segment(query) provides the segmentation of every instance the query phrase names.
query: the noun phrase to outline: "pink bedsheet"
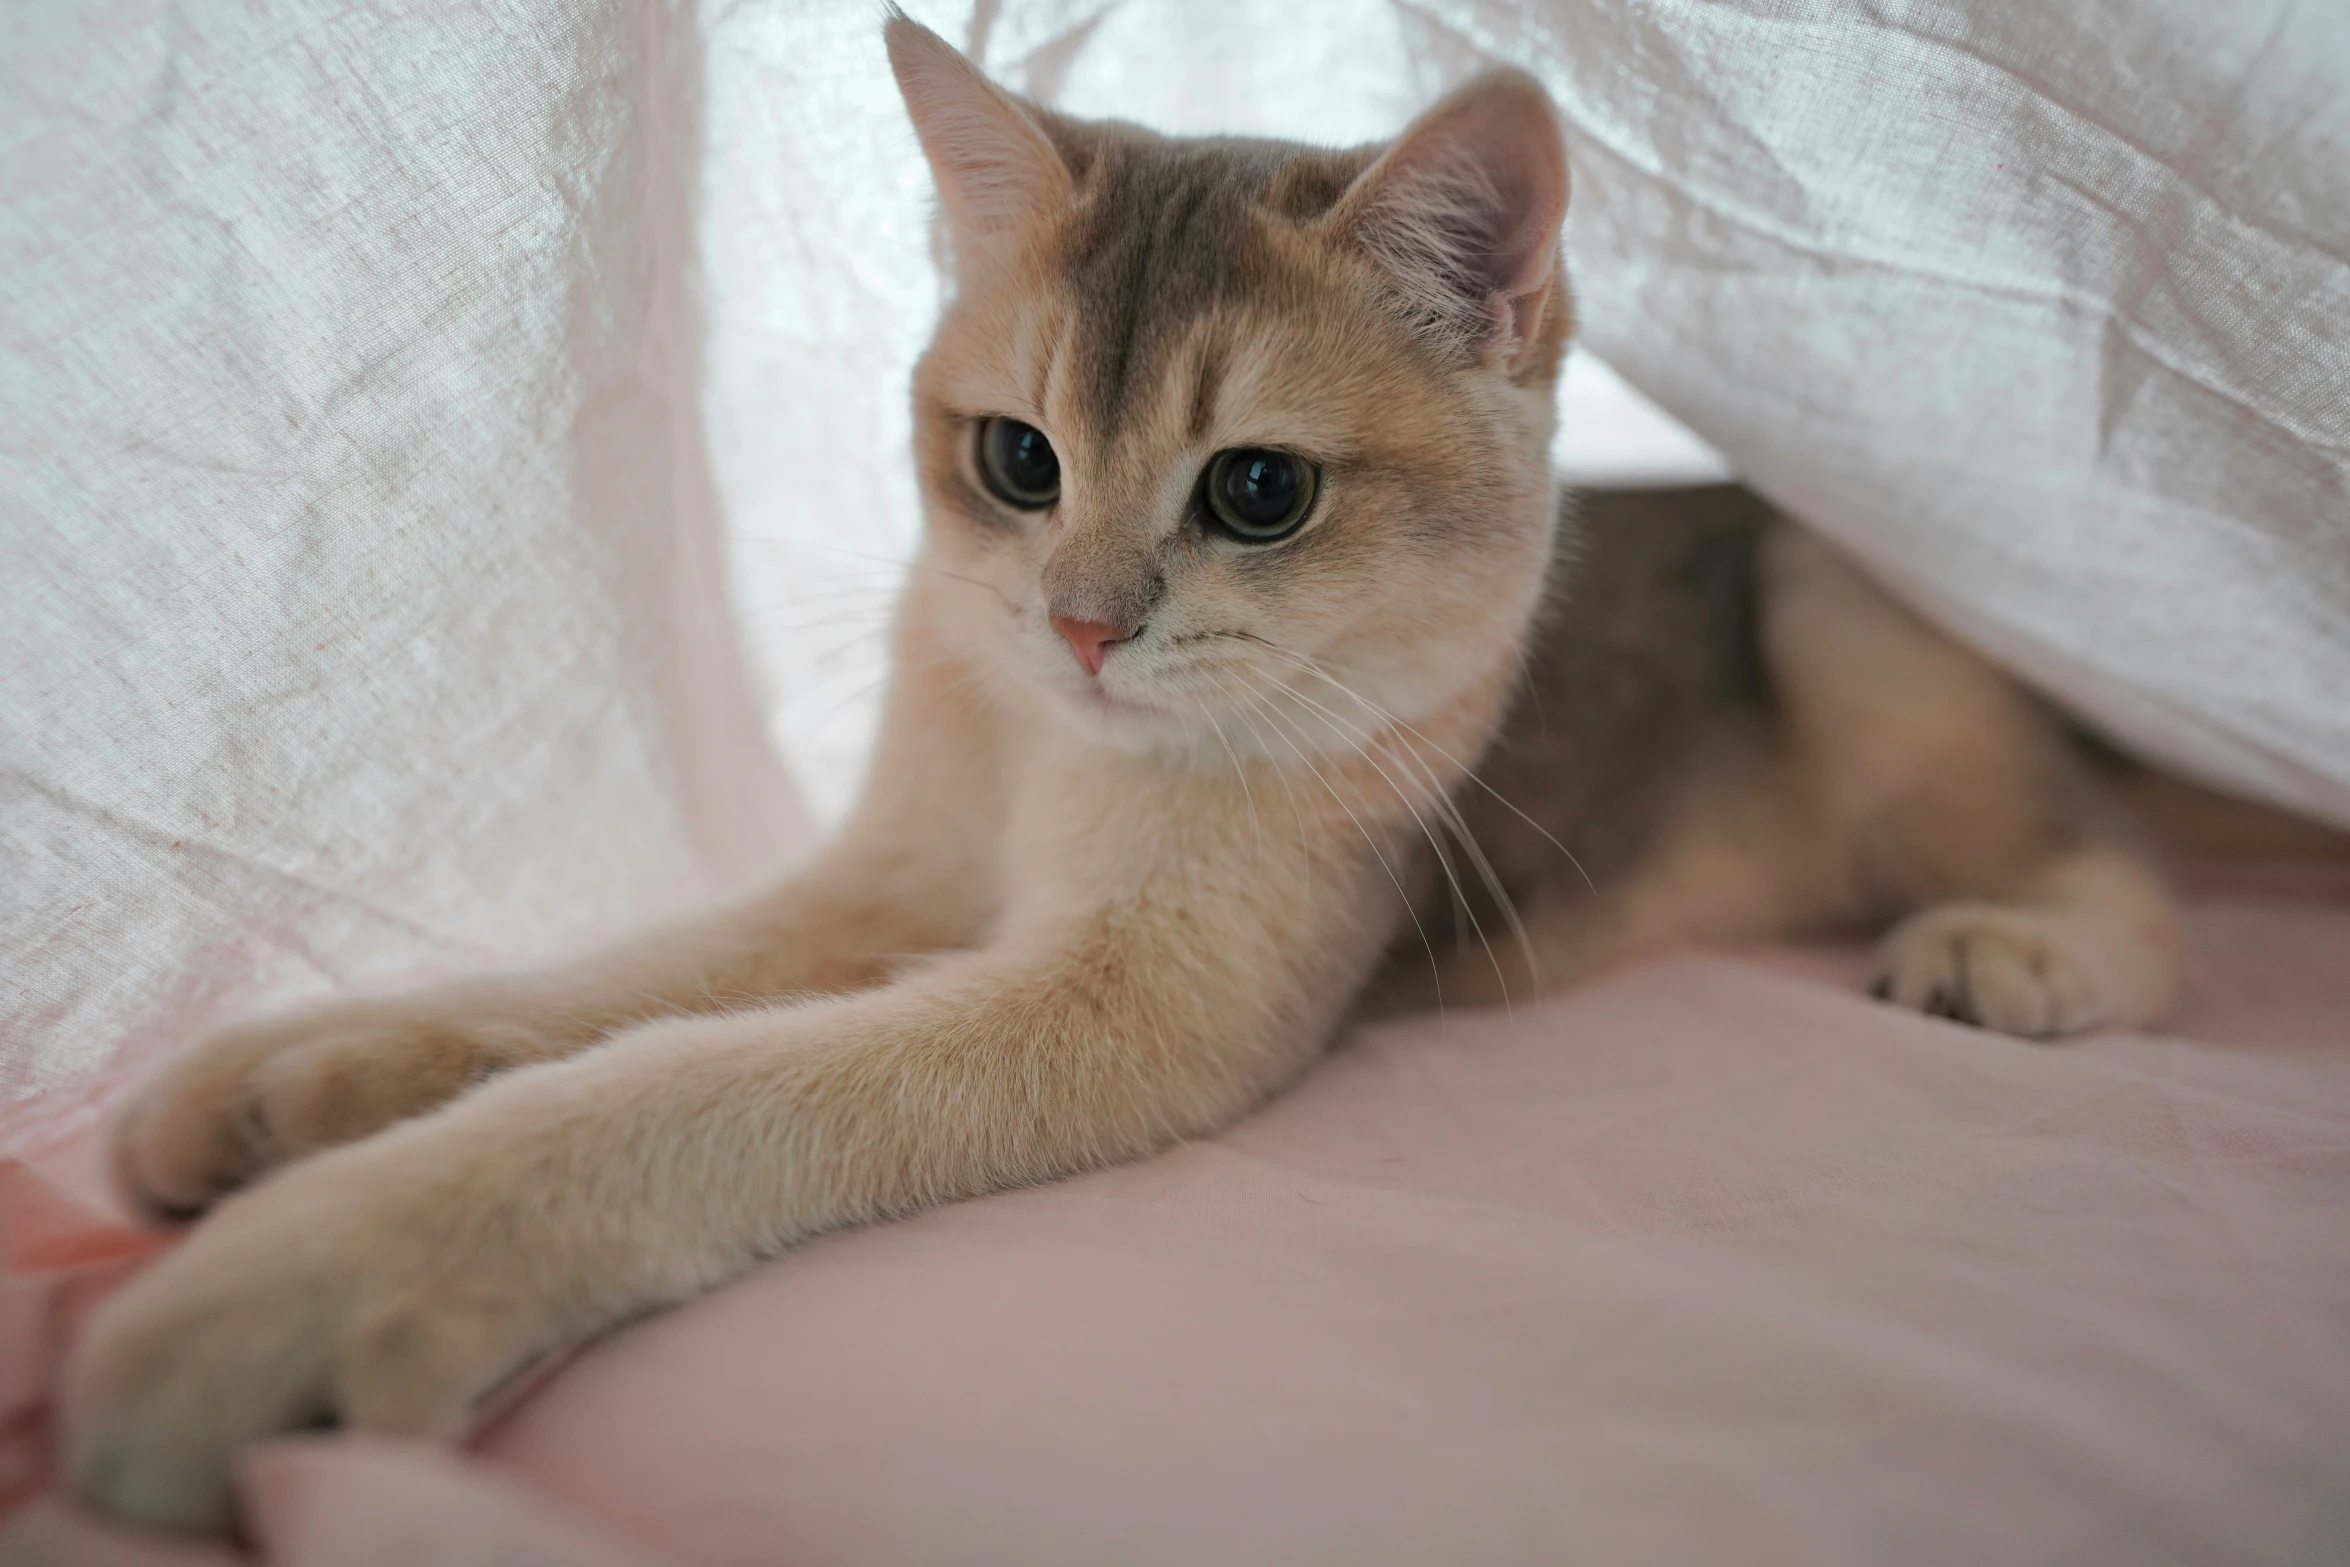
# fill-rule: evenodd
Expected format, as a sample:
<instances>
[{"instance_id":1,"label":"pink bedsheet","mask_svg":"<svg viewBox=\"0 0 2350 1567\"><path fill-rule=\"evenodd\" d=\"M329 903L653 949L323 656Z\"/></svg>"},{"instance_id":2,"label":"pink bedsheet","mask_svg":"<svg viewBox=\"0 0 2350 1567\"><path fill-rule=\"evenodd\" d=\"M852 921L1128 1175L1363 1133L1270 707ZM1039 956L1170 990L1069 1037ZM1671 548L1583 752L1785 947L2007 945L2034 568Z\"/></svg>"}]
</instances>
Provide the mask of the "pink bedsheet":
<instances>
[{"instance_id":1,"label":"pink bedsheet","mask_svg":"<svg viewBox=\"0 0 2350 1567\"><path fill-rule=\"evenodd\" d=\"M1035 1564L1938 1563L2273 1563L2350 1561L2350 906L2341 889L2236 881L2196 905L2191 999L2174 1032L2038 1048L1876 1006L1853 993L1847 953L1676 958L1534 1009L1364 1031L1295 1092L1232 1132L1140 1165L826 1240L594 1348L486 1422L465 1456L357 1439L298 1439L256 1451L245 1474L257 1559L284 1564ZM75 1316L150 1245L89 1206L87 1172L69 1149L0 1177L7 1236L0 1304L0 1487L20 1500L39 1482L46 1376ZM45 1495L0 1529L0 1562L223 1564L251 1557L118 1532Z\"/></svg>"}]
</instances>

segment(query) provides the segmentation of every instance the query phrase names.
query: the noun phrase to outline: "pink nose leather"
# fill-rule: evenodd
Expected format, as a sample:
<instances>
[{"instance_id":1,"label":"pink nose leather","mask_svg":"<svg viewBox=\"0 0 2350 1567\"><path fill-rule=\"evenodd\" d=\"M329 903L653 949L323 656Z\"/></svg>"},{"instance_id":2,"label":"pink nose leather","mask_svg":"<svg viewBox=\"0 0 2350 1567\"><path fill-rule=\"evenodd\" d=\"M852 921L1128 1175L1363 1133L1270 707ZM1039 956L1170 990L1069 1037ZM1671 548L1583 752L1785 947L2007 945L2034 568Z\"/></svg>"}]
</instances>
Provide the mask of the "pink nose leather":
<instances>
[{"instance_id":1,"label":"pink nose leather","mask_svg":"<svg viewBox=\"0 0 2350 1567\"><path fill-rule=\"evenodd\" d=\"M1080 662L1089 674L1098 675L1109 645L1126 639L1128 633L1115 625L1054 614L1049 617L1051 626L1067 641Z\"/></svg>"}]
</instances>

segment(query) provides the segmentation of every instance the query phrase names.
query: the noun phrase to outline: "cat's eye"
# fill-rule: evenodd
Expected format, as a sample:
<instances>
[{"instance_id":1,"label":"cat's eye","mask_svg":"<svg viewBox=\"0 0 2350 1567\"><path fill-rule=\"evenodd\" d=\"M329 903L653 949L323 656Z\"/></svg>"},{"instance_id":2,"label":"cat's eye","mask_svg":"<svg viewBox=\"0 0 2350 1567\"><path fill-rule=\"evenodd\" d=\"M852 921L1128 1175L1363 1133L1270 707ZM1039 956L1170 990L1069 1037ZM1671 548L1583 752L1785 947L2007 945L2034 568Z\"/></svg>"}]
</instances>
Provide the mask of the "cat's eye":
<instances>
[{"instance_id":1,"label":"cat's eye","mask_svg":"<svg viewBox=\"0 0 2350 1567\"><path fill-rule=\"evenodd\" d=\"M989 490L1004 503L1023 509L1041 509L1059 498L1060 470L1057 456L1045 434L1029 424L1002 416L982 420L978 435L979 467Z\"/></svg>"},{"instance_id":2,"label":"cat's eye","mask_svg":"<svg viewBox=\"0 0 2350 1567\"><path fill-rule=\"evenodd\" d=\"M1295 532L1311 509L1319 482L1315 467L1299 458L1276 450L1233 449L1217 454L1209 463L1204 486L1205 505L1217 526L1232 537L1250 543L1273 542Z\"/></svg>"}]
</instances>

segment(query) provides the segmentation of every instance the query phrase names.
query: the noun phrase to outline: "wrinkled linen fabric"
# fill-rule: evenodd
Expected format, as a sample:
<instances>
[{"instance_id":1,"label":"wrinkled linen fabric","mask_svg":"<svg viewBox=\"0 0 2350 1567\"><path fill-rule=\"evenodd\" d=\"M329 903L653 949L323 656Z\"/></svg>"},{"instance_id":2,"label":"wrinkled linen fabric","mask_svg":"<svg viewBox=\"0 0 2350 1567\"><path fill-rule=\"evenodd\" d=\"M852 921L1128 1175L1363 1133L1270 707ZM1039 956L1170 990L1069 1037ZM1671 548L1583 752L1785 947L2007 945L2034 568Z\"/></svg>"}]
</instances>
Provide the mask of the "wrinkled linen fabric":
<instances>
[{"instance_id":1,"label":"wrinkled linen fabric","mask_svg":"<svg viewBox=\"0 0 2350 1567\"><path fill-rule=\"evenodd\" d=\"M2191 910L2189 997L2173 1031L2039 1047L1868 1002L1858 952L1669 960L1534 1008L1363 1030L1301 1086L1240 1126L1140 1164L825 1239L592 1348L478 1430L466 1460L398 1443L297 1440L256 1449L243 1475L258 1560L279 1567L405 1562L661 1561L702 1567L1489 1566L1590 1562L1616 1567L1963 1567L2044 1560L2088 1567L2290 1567L2350 1560L2350 1068L2350 877L2324 885L2210 888ZM56 1217L28 1266L0 1274L0 1362L122 1268L106 1221L85 1212L80 1262ZM46 1497L0 1528L9 1567L226 1564L209 1549L163 1550ZM0 1177L0 1229L63 1207L23 1171ZM0 1431L37 1431L39 1387L14 1386Z\"/></svg>"},{"instance_id":2,"label":"wrinkled linen fabric","mask_svg":"<svg viewBox=\"0 0 2350 1567\"><path fill-rule=\"evenodd\" d=\"M2208 782L2350 825L2350 9L2285 0L2099 0L2065 5L1749 3L1701 5L1434 0L1426 11L1491 53L1537 61L1564 104L1582 195L1569 234L1592 346L1720 449L1747 480L1846 545L1933 616L2138 752Z\"/></svg>"},{"instance_id":3,"label":"wrinkled linen fabric","mask_svg":"<svg viewBox=\"0 0 2350 1567\"><path fill-rule=\"evenodd\" d=\"M0 580L0 1141L52 1134L124 1075L220 1016L280 997L554 953L710 893L790 851L805 821L769 746L731 625L698 397L699 327L689 292L700 65L693 17L656 4L545 0L522 6L166 6L99 0L16 13L0 58Z\"/></svg>"}]
</instances>

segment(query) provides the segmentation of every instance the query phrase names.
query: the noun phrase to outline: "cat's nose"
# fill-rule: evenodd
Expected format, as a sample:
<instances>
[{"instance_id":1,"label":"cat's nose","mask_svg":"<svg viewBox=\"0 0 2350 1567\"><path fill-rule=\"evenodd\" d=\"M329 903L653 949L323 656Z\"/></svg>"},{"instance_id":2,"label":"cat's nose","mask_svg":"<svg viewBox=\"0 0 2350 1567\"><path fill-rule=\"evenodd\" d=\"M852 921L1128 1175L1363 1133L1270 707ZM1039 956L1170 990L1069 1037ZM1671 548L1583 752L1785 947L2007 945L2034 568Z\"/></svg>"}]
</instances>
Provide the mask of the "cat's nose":
<instances>
[{"instance_id":1,"label":"cat's nose","mask_svg":"<svg viewBox=\"0 0 2350 1567\"><path fill-rule=\"evenodd\" d=\"M1061 614L1052 614L1049 618L1052 628L1065 639L1088 674L1098 675L1110 645L1127 639L1134 634L1131 630L1105 622L1081 619Z\"/></svg>"}]
</instances>

